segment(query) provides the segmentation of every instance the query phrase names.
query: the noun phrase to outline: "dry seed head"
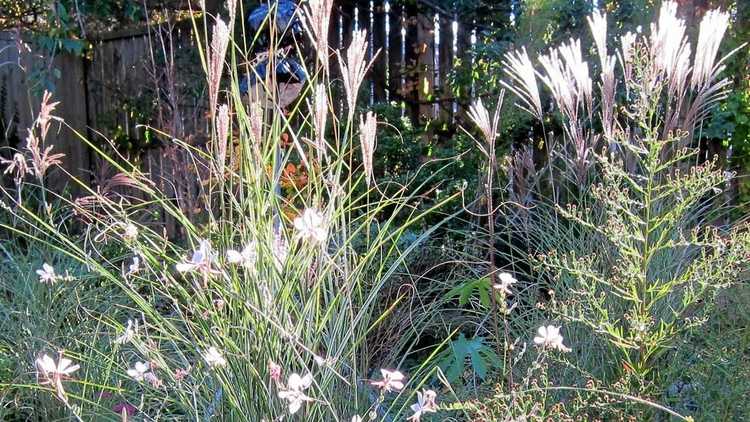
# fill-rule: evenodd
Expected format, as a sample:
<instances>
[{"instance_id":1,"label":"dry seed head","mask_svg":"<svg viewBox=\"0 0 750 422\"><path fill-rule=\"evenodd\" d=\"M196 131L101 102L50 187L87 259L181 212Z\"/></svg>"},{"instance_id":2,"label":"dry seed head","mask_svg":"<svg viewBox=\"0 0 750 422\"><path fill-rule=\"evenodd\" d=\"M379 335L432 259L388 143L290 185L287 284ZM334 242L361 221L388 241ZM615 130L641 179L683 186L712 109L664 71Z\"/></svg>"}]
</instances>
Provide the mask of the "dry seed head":
<instances>
[{"instance_id":1,"label":"dry seed head","mask_svg":"<svg viewBox=\"0 0 750 422\"><path fill-rule=\"evenodd\" d=\"M718 10L710 10L703 18L700 25L700 31L693 68L691 87L694 89L707 83L714 77L715 71L715 65L714 65L720 44L729 25L729 14Z\"/></svg>"},{"instance_id":2,"label":"dry seed head","mask_svg":"<svg viewBox=\"0 0 750 422\"><path fill-rule=\"evenodd\" d=\"M45 90L42 99L40 106L40 111L37 117L36 122L41 132L41 139L45 140L48 132L50 120L56 118L50 114L54 111L59 102L50 102L52 95L50 92Z\"/></svg>"},{"instance_id":3,"label":"dry seed head","mask_svg":"<svg viewBox=\"0 0 750 422\"><path fill-rule=\"evenodd\" d=\"M373 161L376 138L376 128L377 124L376 117L372 112L368 111L366 117L360 116L360 140L363 158L363 162L365 169L366 181L368 188L373 180Z\"/></svg>"},{"instance_id":4,"label":"dry seed head","mask_svg":"<svg viewBox=\"0 0 750 422\"><path fill-rule=\"evenodd\" d=\"M493 144L496 137L499 123L499 107L497 108L493 117L491 119L489 112L483 104L480 98L471 105L468 112L469 117L478 127L481 131L485 140L489 144Z\"/></svg>"},{"instance_id":5,"label":"dry seed head","mask_svg":"<svg viewBox=\"0 0 750 422\"><path fill-rule=\"evenodd\" d=\"M308 6L305 10L305 17L307 18L302 20L306 30L312 39L316 50L317 56L323 68L327 71L329 67L328 35L331 12L333 5L333 0L309 0Z\"/></svg>"},{"instance_id":6,"label":"dry seed head","mask_svg":"<svg viewBox=\"0 0 750 422\"><path fill-rule=\"evenodd\" d=\"M352 40L346 52L346 62L343 61L341 55L337 52L341 69L348 107L350 115L354 113L359 89L364 79L366 73L372 63L367 63L366 58L368 49L367 34L366 30L357 30L352 35ZM373 55L373 61L379 52Z\"/></svg>"},{"instance_id":7,"label":"dry seed head","mask_svg":"<svg viewBox=\"0 0 750 422\"><path fill-rule=\"evenodd\" d=\"M224 65L224 61L230 37L229 28L220 17L217 17L216 22L213 28L213 37L211 43L209 66L209 89L210 111L215 116L218 99L218 94Z\"/></svg>"},{"instance_id":8,"label":"dry seed head","mask_svg":"<svg viewBox=\"0 0 750 422\"><path fill-rule=\"evenodd\" d=\"M677 4L672 1L667 1L662 4L657 24L651 24L650 46L652 58L652 62L655 66L655 70L659 72L664 72L670 77L675 73L682 50L687 42L685 34L686 28L685 22L677 17Z\"/></svg>"},{"instance_id":9,"label":"dry seed head","mask_svg":"<svg viewBox=\"0 0 750 422\"><path fill-rule=\"evenodd\" d=\"M635 46L637 39L637 34L630 32L628 32L621 37L621 54L620 59L624 74L626 83L632 81L632 70Z\"/></svg>"},{"instance_id":10,"label":"dry seed head","mask_svg":"<svg viewBox=\"0 0 750 422\"><path fill-rule=\"evenodd\" d=\"M228 107L226 104L222 104L219 108L219 112L216 119L217 135L217 163L219 171L219 177L223 177L227 150L229 139L229 125L230 123Z\"/></svg>"},{"instance_id":11,"label":"dry seed head","mask_svg":"<svg viewBox=\"0 0 750 422\"><path fill-rule=\"evenodd\" d=\"M319 153L319 159L327 155L325 139L325 133L328 115L328 98L325 85L321 83L315 87L314 100L314 123L316 134L316 147Z\"/></svg>"},{"instance_id":12,"label":"dry seed head","mask_svg":"<svg viewBox=\"0 0 750 422\"><path fill-rule=\"evenodd\" d=\"M505 54L504 71L512 80L511 85L502 81L502 84L521 99L524 103L523 108L537 118L541 120L542 116L542 108L534 68L524 46L520 51L516 50Z\"/></svg>"}]
</instances>

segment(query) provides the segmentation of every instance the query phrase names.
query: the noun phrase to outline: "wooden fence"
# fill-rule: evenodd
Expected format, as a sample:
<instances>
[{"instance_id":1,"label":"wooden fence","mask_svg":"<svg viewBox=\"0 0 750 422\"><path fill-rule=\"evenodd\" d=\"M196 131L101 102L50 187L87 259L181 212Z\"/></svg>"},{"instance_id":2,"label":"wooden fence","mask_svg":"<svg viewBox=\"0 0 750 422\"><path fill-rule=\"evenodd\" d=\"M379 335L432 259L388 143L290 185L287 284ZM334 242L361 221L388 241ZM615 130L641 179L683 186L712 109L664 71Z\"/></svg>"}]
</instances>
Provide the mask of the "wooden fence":
<instances>
[{"instance_id":1,"label":"wooden fence","mask_svg":"<svg viewBox=\"0 0 750 422\"><path fill-rule=\"evenodd\" d=\"M178 23L95 36L92 51L86 58L67 54L57 54L52 61L33 52L19 54L14 32L0 33L0 120L4 135L0 146L21 147L39 104L41 89L30 86L42 69L59 71L59 79L52 79L55 85L54 100L62 103L55 112L70 126L91 139L101 136L141 142L143 135L137 124L143 123L139 110L153 113L149 118L158 120L161 129L180 139L204 131L206 127L203 92L194 85L203 80L190 22ZM330 28L330 44L337 49L348 46L353 29L367 29L369 36L369 57L380 51L370 72L369 95L370 102L393 101L403 105L404 114L416 119L450 118L461 109L446 89L446 81L456 58L470 59L471 29L444 11L420 12L416 6L391 6L390 0L336 1ZM71 131L63 129L54 133L48 141L56 151L67 154L63 166L74 175L86 181L97 168L86 147ZM151 172L164 171L164 151L156 150L147 153L143 161ZM154 98L160 103L152 107Z\"/></svg>"}]
</instances>

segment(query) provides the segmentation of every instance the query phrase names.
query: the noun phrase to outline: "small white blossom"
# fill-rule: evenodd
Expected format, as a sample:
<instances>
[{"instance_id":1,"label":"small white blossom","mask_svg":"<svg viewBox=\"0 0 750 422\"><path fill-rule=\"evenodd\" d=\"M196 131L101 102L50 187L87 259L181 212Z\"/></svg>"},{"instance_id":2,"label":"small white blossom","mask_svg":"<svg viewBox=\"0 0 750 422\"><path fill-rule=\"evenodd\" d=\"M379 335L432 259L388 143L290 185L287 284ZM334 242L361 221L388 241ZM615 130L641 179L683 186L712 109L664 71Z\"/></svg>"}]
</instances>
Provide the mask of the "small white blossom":
<instances>
[{"instance_id":1,"label":"small white blossom","mask_svg":"<svg viewBox=\"0 0 750 422\"><path fill-rule=\"evenodd\" d=\"M46 354L36 360L36 365L39 371L45 376L49 378L56 376L68 376L80 368L80 365L72 365L72 361L69 359L61 357L57 364L50 356Z\"/></svg>"},{"instance_id":2,"label":"small white blossom","mask_svg":"<svg viewBox=\"0 0 750 422\"><path fill-rule=\"evenodd\" d=\"M137 273L140 269L140 258L136 255L133 259L132 263L128 265L128 271L125 275L131 275Z\"/></svg>"},{"instance_id":3,"label":"small white blossom","mask_svg":"<svg viewBox=\"0 0 750 422\"><path fill-rule=\"evenodd\" d=\"M506 272L503 272L498 275L500 283L494 284L492 288L499 290L507 295L511 295L512 293L510 287L518 281L510 274Z\"/></svg>"},{"instance_id":4,"label":"small white blossom","mask_svg":"<svg viewBox=\"0 0 750 422\"><path fill-rule=\"evenodd\" d=\"M221 353L215 347L211 346L203 355L203 357L207 364L211 367L225 366L227 362Z\"/></svg>"},{"instance_id":5,"label":"small white blossom","mask_svg":"<svg viewBox=\"0 0 750 422\"><path fill-rule=\"evenodd\" d=\"M394 391L398 391L403 389L404 385L403 381L405 377L401 372L397 371L390 371L385 369L381 369L381 374L383 378L381 381L370 381L371 385L375 386L387 392Z\"/></svg>"},{"instance_id":6,"label":"small white blossom","mask_svg":"<svg viewBox=\"0 0 750 422\"><path fill-rule=\"evenodd\" d=\"M199 242L199 247L194 251L190 260L176 264L176 270L179 272L189 272L197 270L205 273L212 272L211 267L215 259L214 253L208 240L202 239Z\"/></svg>"},{"instance_id":7,"label":"small white blossom","mask_svg":"<svg viewBox=\"0 0 750 422\"><path fill-rule=\"evenodd\" d=\"M119 344L125 344L130 342L134 337L138 329L138 322L136 319L135 325L131 319L127 320L127 325L123 334L118 337L114 340L114 343Z\"/></svg>"},{"instance_id":8,"label":"small white blossom","mask_svg":"<svg viewBox=\"0 0 750 422\"><path fill-rule=\"evenodd\" d=\"M353 415L351 419L351 422L361 422L363 421L362 417L358 415Z\"/></svg>"},{"instance_id":9,"label":"small white blossom","mask_svg":"<svg viewBox=\"0 0 750 422\"><path fill-rule=\"evenodd\" d=\"M255 265L257 258L257 243L253 241L247 244L241 251L233 250L228 250L226 253L227 261L232 264L240 265L246 268L251 268Z\"/></svg>"},{"instance_id":10,"label":"small white blossom","mask_svg":"<svg viewBox=\"0 0 750 422\"><path fill-rule=\"evenodd\" d=\"M150 364L147 362L136 362L133 368L127 370L127 374L132 378L137 381L143 381L145 376L150 370Z\"/></svg>"},{"instance_id":11,"label":"small white blossom","mask_svg":"<svg viewBox=\"0 0 750 422\"><path fill-rule=\"evenodd\" d=\"M417 402L411 405L411 410L415 413L407 419L414 422L419 422L425 413L434 413L437 411L436 398L437 394L432 390L425 390L422 392L417 392Z\"/></svg>"},{"instance_id":12,"label":"small white blossom","mask_svg":"<svg viewBox=\"0 0 750 422\"><path fill-rule=\"evenodd\" d=\"M317 210L310 208L304 210L303 214L294 219L294 226L297 231L296 238L306 240L315 243L324 243L327 237L327 229L324 218Z\"/></svg>"},{"instance_id":13,"label":"small white blossom","mask_svg":"<svg viewBox=\"0 0 750 422\"><path fill-rule=\"evenodd\" d=\"M54 269L50 264L44 263L41 269L36 270L36 272L39 276L39 282L44 283L54 284L58 280L58 276L56 274Z\"/></svg>"},{"instance_id":14,"label":"small white blossom","mask_svg":"<svg viewBox=\"0 0 750 422\"><path fill-rule=\"evenodd\" d=\"M73 365L71 360L60 356L59 362L56 363L49 355L45 354L35 361L38 372L38 377L41 378L40 384L50 384L54 386L58 398L67 404L67 398L62 383L63 377L67 377L80 368L79 364Z\"/></svg>"},{"instance_id":15,"label":"small white blossom","mask_svg":"<svg viewBox=\"0 0 750 422\"><path fill-rule=\"evenodd\" d=\"M136 239L138 235L138 230L136 226L132 223L128 222L125 227L122 237L127 241L132 241Z\"/></svg>"},{"instance_id":16,"label":"small white blossom","mask_svg":"<svg viewBox=\"0 0 750 422\"><path fill-rule=\"evenodd\" d=\"M560 334L560 327L550 326L541 326L538 330L538 335L534 339L534 343L545 348L557 349L563 352L569 352L571 349L567 347L563 344L563 338Z\"/></svg>"},{"instance_id":17,"label":"small white blossom","mask_svg":"<svg viewBox=\"0 0 750 422\"><path fill-rule=\"evenodd\" d=\"M311 374L308 374L301 378L297 373L293 373L289 377L286 390L279 391L278 396L280 399L288 401L288 410L290 414L296 413L301 407L304 402L314 400L304 393L304 391L311 386L313 380Z\"/></svg>"}]
</instances>

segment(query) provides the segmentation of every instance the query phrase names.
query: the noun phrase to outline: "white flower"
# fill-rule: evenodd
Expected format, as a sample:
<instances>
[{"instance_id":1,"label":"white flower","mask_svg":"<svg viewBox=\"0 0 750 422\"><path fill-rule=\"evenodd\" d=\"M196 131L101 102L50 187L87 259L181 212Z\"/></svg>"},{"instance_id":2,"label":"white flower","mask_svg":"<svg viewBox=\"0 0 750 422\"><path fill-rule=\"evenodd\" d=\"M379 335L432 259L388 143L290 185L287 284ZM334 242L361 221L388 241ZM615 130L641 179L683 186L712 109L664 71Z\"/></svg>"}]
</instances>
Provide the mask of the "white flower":
<instances>
[{"instance_id":1,"label":"white flower","mask_svg":"<svg viewBox=\"0 0 750 422\"><path fill-rule=\"evenodd\" d=\"M303 214L294 220L294 226L297 231L296 237L316 243L323 243L327 237L327 230L323 216L316 210L311 208L310 208L304 210Z\"/></svg>"},{"instance_id":2,"label":"white flower","mask_svg":"<svg viewBox=\"0 0 750 422\"><path fill-rule=\"evenodd\" d=\"M124 230L123 235L122 235L124 239L128 241L132 241L136 239L138 235L138 230L136 226L132 223L128 222Z\"/></svg>"},{"instance_id":3,"label":"white flower","mask_svg":"<svg viewBox=\"0 0 750 422\"><path fill-rule=\"evenodd\" d=\"M512 293L510 287L518 281L510 274L506 272L501 272L499 276L500 283L494 284L492 287L503 292L507 295L511 295Z\"/></svg>"},{"instance_id":4,"label":"white flower","mask_svg":"<svg viewBox=\"0 0 750 422\"><path fill-rule=\"evenodd\" d=\"M240 265L246 268L250 268L254 266L257 259L257 244L255 241L251 241L244 247L242 251L230 250L226 252L227 261L232 264Z\"/></svg>"},{"instance_id":5,"label":"white flower","mask_svg":"<svg viewBox=\"0 0 750 422\"><path fill-rule=\"evenodd\" d=\"M415 413L407 419L413 422L419 422L423 414L428 413L435 413L437 410L437 406L435 401L437 394L432 390L423 390L423 392L417 392L417 402L411 405L411 410Z\"/></svg>"},{"instance_id":6,"label":"white flower","mask_svg":"<svg viewBox=\"0 0 750 422\"><path fill-rule=\"evenodd\" d=\"M211 272L211 266L215 258L215 257L210 244L208 240L202 239L199 242L199 247L193 253L191 259L185 262L176 264L176 270L179 272L188 272L196 270L203 272Z\"/></svg>"},{"instance_id":7,"label":"white flower","mask_svg":"<svg viewBox=\"0 0 750 422\"><path fill-rule=\"evenodd\" d=\"M72 361L69 359L61 357L59 362L57 364L49 355L45 354L36 360L36 365L39 371L41 371L44 376L51 379L56 376L66 376L71 374L80 368L80 365L72 365Z\"/></svg>"},{"instance_id":8,"label":"white flower","mask_svg":"<svg viewBox=\"0 0 750 422\"><path fill-rule=\"evenodd\" d=\"M390 371L385 369L381 369L381 374L383 378L381 381L370 381L371 385L375 386L387 392L393 391L397 391L403 389L404 385L403 381L405 377L401 372L397 371Z\"/></svg>"},{"instance_id":9,"label":"white flower","mask_svg":"<svg viewBox=\"0 0 750 422\"><path fill-rule=\"evenodd\" d=\"M118 337L114 340L114 343L119 344L125 344L130 342L134 337L138 329L138 321L136 320L135 324L129 319L125 330L123 334Z\"/></svg>"},{"instance_id":10,"label":"white flower","mask_svg":"<svg viewBox=\"0 0 750 422\"><path fill-rule=\"evenodd\" d=\"M351 422L361 422L363 421L362 417L358 415L353 415L351 419Z\"/></svg>"},{"instance_id":11,"label":"white flower","mask_svg":"<svg viewBox=\"0 0 750 422\"><path fill-rule=\"evenodd\" d=\"M140 258L136 255L133 259L132 263L128 265L128 272L125 274L128 275L134 274L138 272L140 268Z\"/></svg>"},{"instance_id":12,"label":"white flower","mask_svg":"<svg viewBox=\"0 0 750 422\"><path fill-rule=\"evenodd\" d=\"M211 346L203 355L203 357L207 364L211 367L225 366L227 362L221 353L215 347Z\"/></svg>"},{"instance_id":13,"label":"white flower","mask_svg":"<svg viewBox=\"0 0 750 422\"><path fill-rule=\"evenodd\" d=\"M39 372L38 376L42 378L41 384L50 384L54 385L55 390L59 399L67 404L67 398L62 383L62 378L68 376L80 368L79 364L73 365L71 360L66 358L62 358L62 352L58 364L49 356L45 354L36 360L35 364Z\"/></svg>"},{"instance_id":14,"label":"white flower","mask_svg":"<svg viewBox=\"0 0 750 422\"><path fill-rule=\"evenodd\" d=\"M44 263L41 269L36 270L36 272L39 276L39 281L42 283L47 283L51 284L55 283L58 279L54 269L50 264Z\"/></svg>"},{"instance_id":15,"label":"white flower","mask_svg":"<svg viewBox=\"0 0 750 422\"><path fill-rule=\"evenodd\" d=\"M289 377L286 390L279 391L278 396L280 399L288 401L288 409L290 414L293 414L297 412L305 401L312 401L313 399L303 393L313 383L312 375L308 373L308 374L301 378L297 373L293 373Z\"/></svg>"},{"instance_id":16,"label":"white flower","mask_svg":"<svg viewBox=\"0 0 750 422\"><path fill-rule=\"evenodd\" d=\"M127 370L128 377L129 376L137 381L143 381L145 376L149 371L151 365L147 362L136 362L133 368Z\"/></svg>"},{"instance_id":17,"label":"white flower","mask_svg":"<svg viewBox=\"0 0 750 422\"><path fill-rule=\"evenodd\" d=\"M563 352L569 352L571 349L567 347L563 344L563 338L560 334L560 327L550 326L543 326L539 327L538 334L534 339L534 343L543 347L548 347L552 349L557 349Z\"/></svg>"}]
</instances>

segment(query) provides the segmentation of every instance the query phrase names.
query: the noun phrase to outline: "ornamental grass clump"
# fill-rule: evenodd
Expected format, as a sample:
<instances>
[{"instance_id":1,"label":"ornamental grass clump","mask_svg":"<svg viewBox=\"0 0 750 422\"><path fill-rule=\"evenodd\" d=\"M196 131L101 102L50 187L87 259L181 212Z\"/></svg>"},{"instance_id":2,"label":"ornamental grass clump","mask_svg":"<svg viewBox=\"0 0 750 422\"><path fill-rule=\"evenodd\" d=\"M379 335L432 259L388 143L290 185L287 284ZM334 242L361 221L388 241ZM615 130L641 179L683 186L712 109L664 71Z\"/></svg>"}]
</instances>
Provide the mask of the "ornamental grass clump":
<instances>
[{"instance_id":1,"label":"ornamental grass clump","mask_svg":"<svg viewBox=\"0 0 750 422\"><path fill-rule=\"evenodd\" d=\"M598 95L592 88L592 79L576 39L541 56L537 74L550 92L563 129L561 136L547 135L549 161L544 171L554 175L551 191L559 193L550 200L537 196L522 226L516 227L528 237L539 271L552 279L549 286L555 294L542 307L584 329L590 339L605 339L605 355L616 357L615 364L598 366L594 370L606 380L633 378L640 387L658 380L659 362L668 355L679 339L705 321L718 291L740 280L750 248L750 236L745 222L725 224L728 208L720 194L729 184L731 175L719 168L716 158L701 159L694 134L712 109L724 98L730 82L721 75L726 57L717 59L718 46L728 24L728 12L708 11L700 27L698 49L693 53L675 2L664 2L649 35L627 33L620 39L620 51L607 51L606 14L595 13L589 20L599 59L600 77ZM509 54L507 64L512 91L520 95L521 107L540 117L534 105L537 93L534 78L529 78L524 52ZM547 190L541 177L528 180L538 194Z\"/></svg>"},{"instance_id":2,"label":"ornamental grass clump","mask_svg":"<svg viewBox=\"0 0 750 422\"><path fill-rule=\"evenodd\" d=\"M71 339L80 370L55 392L80 415L98 420L138 415L146 419L172 418L238 420L341 420L363 412L391 418L406 410L382 401L380 391L366 379L374 370L366 349L365 335L385 316L375 311L384 308L379 290L404 264L405 257L441 225L428 228L404 249L399 246L401 235L454 196L428 209L419 209L411 187L390 185L381 191L370 165L376 152L377 116L368 112L361 126L355 119L358 92L370 63L365 60L366 32L356 32L351 45L334 53L344 74L343 83L332 78L329 67L330 49L325 43L330 2L313 2L305 20L319 57L313 62L297 56L299 64L314 64L315 71L305 70L309 79L296 102L282 107L283 87L271 71L252 79L267 101L260 103L240 92L240 80L252 71L244 61L249 55L232 36L234 29L220 18L207 17L206 28L213 28L205 50L199 45L206 75L210 137L204 148L166 137L191 159L190 177L195 177L198 202L187 204L180 195L163 190L133 163L118 155L109 155L80 133L79 138L139 195L129 195L80 184L85 200L56 196L61 212L44 217L22 204L29 199L20 191L3 190L3 199L17 205L4 209L18 224L1 224L2 229L30 242L40 242L87 269L87 282L114 287L126 297L116 305L84 310L100 327L92 337ZM390 381L394 401L402 394L415 396L408 382L423 383L422 377L402 378ZM306 178L284 184L283 170L290 164L306 170ZM346 93L347 110L333 110L332 92ZM39 276L50 286L60 276L47 266ZM154 215L167 216L175 226L172 237ZM8 163L22 180L28 170L16 161ZM271 48L266 57L272 70L277 53ZM420 414L436 408L432 402L420 406ZM275 26L276 13L269 13L265 25ZM230 15L228 22L242 21ZM284 383L281 374L291 374Z\"/></svg>"}]
</instances>

